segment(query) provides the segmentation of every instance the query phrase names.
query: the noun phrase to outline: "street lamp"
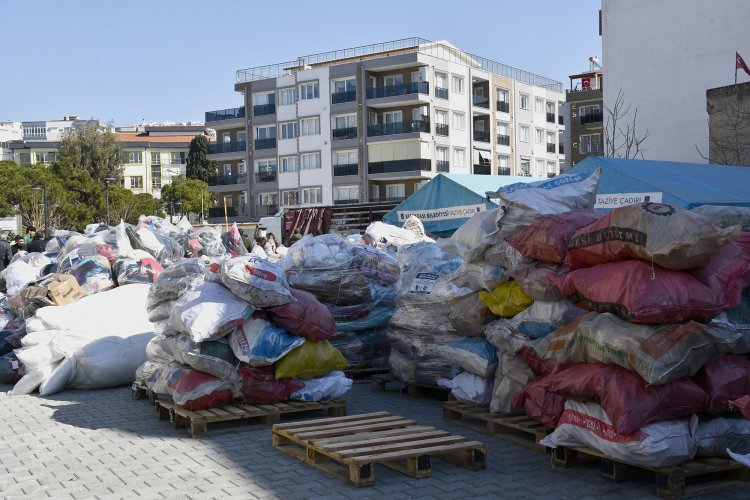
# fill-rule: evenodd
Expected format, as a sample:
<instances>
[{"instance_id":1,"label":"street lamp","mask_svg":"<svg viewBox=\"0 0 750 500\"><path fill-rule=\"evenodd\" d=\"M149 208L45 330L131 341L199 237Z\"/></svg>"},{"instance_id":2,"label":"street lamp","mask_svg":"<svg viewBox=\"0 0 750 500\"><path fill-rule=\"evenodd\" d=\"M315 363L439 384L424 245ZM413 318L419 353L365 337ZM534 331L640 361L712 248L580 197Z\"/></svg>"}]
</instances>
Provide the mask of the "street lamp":
<instances>
[{"instance_id":1,"label":"street lamp","mask_svg":"<svg viewBox=\"0 0 750 500\"><path fill-rule=\"evenodd\" d=\"M182 208L182 201L176 201L173 204L180 212ZM174 221L172 220L169 221L172 223L174 223Z\"/></svg>"},{"instance_id":2,"label":"street lamp","mask_svg":"<svg viewBox=\"0 0 750 500\"><path fill-rule=\"evenodd\" d=\"M32 185L30 190L37 191L43 191L44 216L45 232L44 234L46 238L48 236L49 228L49 215L48 206L46 184L41 184L39 185Z\"/></svg>"},{"instance_id":3,"label":"street lamp","mask_svg":"<svg viewBox=\"0 0 750 500\"><path fill-rule=\"evenodd\" d=\"M103 179L105 183L106 197L106 223L108 227L110 223L109 212L109 185L111 182L115 182L118 180L112 176L108 176Z\"/></svg>"}]
</instances>

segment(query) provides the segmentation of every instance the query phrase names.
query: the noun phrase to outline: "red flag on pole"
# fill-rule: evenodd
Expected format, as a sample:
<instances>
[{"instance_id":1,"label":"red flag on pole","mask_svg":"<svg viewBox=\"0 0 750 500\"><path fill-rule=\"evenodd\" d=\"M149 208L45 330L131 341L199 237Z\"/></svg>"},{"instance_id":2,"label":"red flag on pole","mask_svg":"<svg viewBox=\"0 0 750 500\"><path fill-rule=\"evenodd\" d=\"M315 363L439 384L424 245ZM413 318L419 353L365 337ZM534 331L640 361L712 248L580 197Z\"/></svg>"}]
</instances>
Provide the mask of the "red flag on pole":
<instances>
[{"instance_id":1,"label":"red flag on pole","mask_svg":"<svg viewBox=\"0 0 750 500\"><path fill-rule=\"evenodd\" d=\"M750 77L750 69L738 52L736 52L736 70L739 69L743 69Z\"/></svg>"}]
</instances>

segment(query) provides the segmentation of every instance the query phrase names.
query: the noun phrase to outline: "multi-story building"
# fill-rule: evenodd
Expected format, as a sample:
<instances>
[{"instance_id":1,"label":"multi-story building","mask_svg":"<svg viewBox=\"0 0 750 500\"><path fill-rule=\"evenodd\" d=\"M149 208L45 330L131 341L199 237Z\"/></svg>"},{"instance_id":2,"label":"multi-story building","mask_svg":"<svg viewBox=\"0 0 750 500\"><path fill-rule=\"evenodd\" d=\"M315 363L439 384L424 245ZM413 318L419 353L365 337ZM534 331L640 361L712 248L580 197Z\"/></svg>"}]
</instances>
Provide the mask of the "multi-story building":
<instances>
[{"instance_id":1,"label":"multi-story building","mask_svg":"<svg viewBox=\"0 0 750 500\"><path fill-rule=\"evenodd\" d=\"M750 82L737 84L707 90L706 95L709 120L709 162L728 165L750 166Z\"/></svg>"},{"instance_id":2,"label":"multi-story building","mask_svg":"<svg viewBox=\"0 0 750 500\"><path fill-rule=\"evenodd\" d=\"M559 134L563 126L559 117L563 99L561 83L464 52L445 41L433 42L419 38L412 38L302 57L295 61L237 71L235 89L244 95L244 107L206 113L207 126L217 131L211 157L219 163L219 175L210 184L223 217L224 200L238 218L258 218L286 207L396 200L404 199L439 172L508 175L554 176L560 172Z\"/></svg>"},{"instance_id":3,"label":"multi-story building","mask_svg":"<svg viewBox=\"0 0 750 500\"><path fill-rule=\"evenodd\" d=\"M9 143L12 141L22 140L23 136L23 131L21 122L11 121L0 121L0 161L5 160L13 161L13 155L12 151L9 147Z\"/></svg>"},{"instance_id":4,"label":"multi-story building","mask_svg":"<svg viewBox=\"0 0 750 500\"><path fill-rule=\"evenodd\" d=\"M566 90L566 106L568 107L570 119L567 126L569 139L567 157L572 166L591 155L602 156L604 150L603 143L604 118L603 113L603 97L602 92L603 74L602 70L592 70L570 76L570 90Z\"/></svg>"}]
</instances>

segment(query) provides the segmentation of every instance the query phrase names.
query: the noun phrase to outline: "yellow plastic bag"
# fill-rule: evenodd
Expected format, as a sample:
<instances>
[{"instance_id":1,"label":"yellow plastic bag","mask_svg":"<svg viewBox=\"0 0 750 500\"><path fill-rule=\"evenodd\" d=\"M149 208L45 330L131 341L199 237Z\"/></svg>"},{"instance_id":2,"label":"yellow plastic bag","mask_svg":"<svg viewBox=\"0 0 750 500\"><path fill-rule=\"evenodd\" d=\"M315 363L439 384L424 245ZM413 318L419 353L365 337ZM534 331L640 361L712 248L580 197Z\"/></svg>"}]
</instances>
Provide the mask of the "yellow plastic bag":
<instances>
[{"instance_id":1,"label":"yellow plastic bag","mask_svg":"<svg viewBox=\"0 0 750 500\"><path fill-rule=\"evenodd\" d=\"M524 291L519 284L514 281L510 281L499 284L491 293L480 291L480 301L487 306L493 314L503 317L512 317L521 312L531 305L533 301Z\"/></svg>"},{"instance_id":2,"label":"yellow plastic bag","mask_svg":"<svg viewBox=\"0 0 750 500\"><path fill-rule=\"evenodd\" d=\"M275 366L275 375L276 379L297 377L305 379L309 379L325 375L333 371L347 369L349 365L339 350L332 346L328 340L314 342L308 340L278 361Z\"/></svg>"}]
</instances>

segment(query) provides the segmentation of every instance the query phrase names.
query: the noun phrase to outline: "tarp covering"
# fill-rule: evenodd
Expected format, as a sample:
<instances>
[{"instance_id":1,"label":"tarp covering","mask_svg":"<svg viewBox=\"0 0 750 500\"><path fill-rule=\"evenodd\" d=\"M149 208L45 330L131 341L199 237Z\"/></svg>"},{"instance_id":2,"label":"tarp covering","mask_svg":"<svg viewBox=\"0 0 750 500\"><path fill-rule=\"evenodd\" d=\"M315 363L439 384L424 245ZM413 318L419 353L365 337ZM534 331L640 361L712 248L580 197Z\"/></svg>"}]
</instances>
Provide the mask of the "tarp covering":
<instances>
[{"instance_id":1,"label":"tarp covering","mask_svg":"<svg viewBox=\"0 0 750 500\"><path fill-rule=\"evenodd\" d=\"M717 205L750 206L750 168L723 165L594 157L588 157L569 170L568 173L590 172L600 166L603 170L597 193L597 201L595 208L606 212L613 208L630 204L646 202L666 203L686 209L690 209L703 205Z\"/></svg>"},{"instance_id":2,"label":"tarp covering","mask_svg":"<svg viewBox=\"0 0 750 500\"><path fill-rule=\"evenodd\" d=\"M449 235L476 213L491 208L497 207L496 203L487 200L485 193L489 191L495 191L503 186L519 182L533 182L541 179L531 177L475 175L465 174L445 174L441 173L382 217L384 222L401 227L409 215L414 215L420 219L427 233L443 236Z\"/></svg>"}]
</instances>

